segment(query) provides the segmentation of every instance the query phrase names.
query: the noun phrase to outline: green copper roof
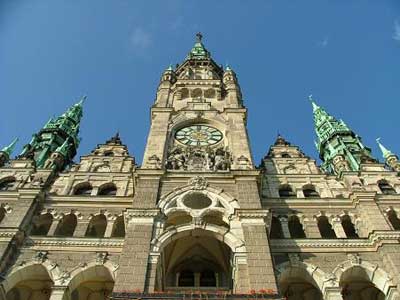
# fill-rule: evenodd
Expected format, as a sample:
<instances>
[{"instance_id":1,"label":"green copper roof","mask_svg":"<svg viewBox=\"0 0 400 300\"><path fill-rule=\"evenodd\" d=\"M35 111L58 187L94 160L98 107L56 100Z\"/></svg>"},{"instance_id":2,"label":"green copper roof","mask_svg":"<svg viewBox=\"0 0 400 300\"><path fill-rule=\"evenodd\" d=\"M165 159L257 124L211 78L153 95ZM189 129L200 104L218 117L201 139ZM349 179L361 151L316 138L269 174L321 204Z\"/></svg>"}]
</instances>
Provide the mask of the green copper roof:
<instances>
[{"instance_id":1,"label":"green copper roof","mask_svg":"<svg viewBox=\"0 0 400 300\"><path fill-rule=\"evenodd\" d=\"M186 58L187 60L192 59L206 59L210 58L210 52L206 49L202 43L202 35L201 33L197 33L196 36L196 42L193 47L189 53Z\"/></svg>"},{"instance_id":2,"label":"green copper roof","mask_svg":"<svg viewBox=\"0 0 400 300\"><path fill-rule=\"evenodd\" d=\"M5 147L0 151L6 153L8 156L9 158L14 150L15 146L18 141L18 138L16 138L7 146Z\"/></svg>"},{"instance_id":3,"label":"green copper roof","mask_svg":"<svg viewBox=\"0 0 400 300\"><path fill-rule=\"evenodd\" d=\"M385 147L384 147L380 141L380 138L377 138L376 141L383 155L383 157L385 160L389 157L395 155L392 152Z\"/></svg>"},{"instance_id":4,"label":"green copper roof","mask_svg":"<svg viewBox=\"0 0 400 300\"><path fill-rule=\"evenodd\" d=\"M66 158L68 158L69 146L69 138L67 138L62 145L58 147L58 148L54 151L59 153L61 154Z\"/></svg>"}]
</instances>

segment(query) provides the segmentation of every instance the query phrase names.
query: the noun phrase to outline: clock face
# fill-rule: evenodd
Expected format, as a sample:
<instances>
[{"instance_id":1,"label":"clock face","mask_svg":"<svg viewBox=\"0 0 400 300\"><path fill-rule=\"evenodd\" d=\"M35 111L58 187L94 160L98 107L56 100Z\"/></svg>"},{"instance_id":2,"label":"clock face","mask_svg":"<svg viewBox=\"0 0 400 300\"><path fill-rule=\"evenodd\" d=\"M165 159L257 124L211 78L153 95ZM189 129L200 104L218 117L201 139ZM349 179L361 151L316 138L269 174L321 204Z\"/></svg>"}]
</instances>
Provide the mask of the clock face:
<instances>
[{"instance_id":1,"label":"clock face","mask_svg":"<svg viewBox=\"0 0 400 300\"><path fill-rule=\"evenodd\" d=\"M221 132L217 129L206 125L193 125L191 126L185 127L177 131L175 135L176 140L183 144L190 146L206 146L213 145L217 143L222 140L223 136Z\"/></svg>"}]
</instances>

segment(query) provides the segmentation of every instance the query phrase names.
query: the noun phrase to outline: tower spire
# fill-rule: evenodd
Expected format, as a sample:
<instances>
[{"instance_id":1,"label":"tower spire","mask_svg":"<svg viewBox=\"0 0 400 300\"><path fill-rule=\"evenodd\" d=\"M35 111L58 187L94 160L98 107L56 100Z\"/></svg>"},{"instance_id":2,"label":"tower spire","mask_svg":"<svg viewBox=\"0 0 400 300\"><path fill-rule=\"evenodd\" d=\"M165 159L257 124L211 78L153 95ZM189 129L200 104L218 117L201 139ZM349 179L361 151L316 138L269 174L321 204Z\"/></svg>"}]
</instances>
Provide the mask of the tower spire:
<instances>
[{"instance_id":1,"label":"tower spire","mask_svg":"<svg viewBox=\"0 0 400 300\"><path fill-rule=\"evenodd\" d=\"M186 59L187 60L195 59L196 60L205 59L209 59L210 57L210 53L205 47L202 42L203 36L200 32L196 34L196 41L193 47L189 53Z\"/></svg>"},{"instance_id":2,"label":"tower spire","mask_svg":"<svg viewBox=\"0 0 400 300\"><path fill-rule=\"evenodd\" d=\"M339 120L330 115L327 111L318 105L317 105L312 96L309 96L313 110L314 123L316 135L317 135L316 146L320 154L320 157L323 162L322 168L327 172L339 174L343 171L358 171L361 163L365 161L374 161L374 159L371 155L371 150L363 145L361 138L357 135L341 120Z\"/></svg>"},{"instance_id":3,"label":"tower spire","mask_svg":"<svg viewBox=\"0 0 400 300\"><path fill-rule=\"evenodd\" d=\"M376 141L381 151L386 164L388 166L394 170L398 172L400 172L400 163L397 156L389 150L380 142L380 138L377 138Z\"/></svg>"},{"instance_id":4,"label":"tower spire","mask_svg":"<svg viewBox=\"0 0 400 300\"><path fill-rule=\"evenodd\" d=\"M63 164L60 169L61 169L71 162L76 153L80 140L78 136L80 123L83 113L83 104L87 96L83 96L78 102L67 109L67 111L58 117L51 118L37 134L34 134L32 139L29 144L25 145L19 158L26 158L35 159L36 167L41 168L48 166L46 162L53 153L62 151L63 156L65 156Z\"/></svg>"},{"instance_id":5,"label":"tower spire","mask_svg":"<svg viewBox=\"0 0 400 300\"><path fill-rule=\"evenodd\" d=\"M18 138L16 138L7 146L6 146L0 150L0 167L4 166L10 159L11 155L14 150L15 146L18 141Z\"/></svg>"}]
</instances>

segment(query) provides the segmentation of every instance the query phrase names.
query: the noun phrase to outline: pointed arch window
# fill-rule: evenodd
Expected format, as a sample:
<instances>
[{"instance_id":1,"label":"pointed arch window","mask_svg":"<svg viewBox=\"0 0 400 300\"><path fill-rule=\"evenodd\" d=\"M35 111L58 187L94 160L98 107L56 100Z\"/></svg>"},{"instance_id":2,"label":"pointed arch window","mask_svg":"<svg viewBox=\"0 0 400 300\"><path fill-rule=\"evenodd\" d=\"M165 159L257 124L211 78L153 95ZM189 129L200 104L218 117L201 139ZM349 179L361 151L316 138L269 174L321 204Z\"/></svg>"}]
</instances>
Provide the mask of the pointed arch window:
<instances>
[{"instance_id":1,"label":"pointed arch window","mask_svg":"<svg viewBox=\"0 0 400 300\"><path fill-rule=\"evenodd\" d=\"M400 230L400 219L398 217L396 212L392 209L391 210L387 212L387 214L389 221L391 224L394 230Z\"/></svg>"},{"instance_id":2,"label":"pointed arch window","mask_svg":"<svg viewBox=\"0 0 400 300\"><path fill-rule=\"evenodd\" d=\"M349 215L345 215L341 217L341 223L344 231L348 239L349 238L359 238L359 237L355 228L354 224L351 219Z\"/></svg>"},{"instance_id":3,"label":"pointed arch window","mask_svg":"<svg viewBox=\"0 0 400 300\"><path fill-rule=\"evenodd\" d=\"M13 177L9 177L7 178L6 178L1 181L0 182L0 191L7 191L13 189L15 185L16 181L17 180Z\"/></svg>"},{"instance_id":4,"label":"pointed arch window","mask_svg":"<svg viewBox=\"0 0 400 300\"><path fill-rule=\"evenodd\" d=\"M305 185L303 188L303 193L305 198L319 198L320 196L318 192L316 191L315 186L310 184L311 185Z\"/></svg>"},{"instance_id":5,"label":"pointed arch window","mask_svg":"<svg viewBox=\"0 0 400 300\"><path fill-rule=\"evenodd\" d=\"M107 220L104 214L100 214L91 218L90 222L87 229L85 236L88 237L99 238L103 238L106 230L107 224Z\"/></svg>"},{"instance_id":6,"label":"pointed arch window","mask_svg":"<svg viewBox=\"0 0 400 300\"><path fill-rule=\"evenodd\" d=\"M126 236L125 235L125 227L124 218L123 216L118 216L114 222L113 228L112 232L111 237L114 237L118 238Z\"/></svg>"},{"instance_id":7,"label":"pointed arch window","mask_svg":"<svg viewBox=\"0 0 400 300\"><path fill-rule=\"evenodd\" d=\"M396 192L394 188L385 180L379 180L378 182L378 186L381 192L386 195L391 195L396 194Z\"/></svg>"},{"instance_id":8,"label":"pointed arch window","mask_svg":"<svg viewBox=\"0 0 400 300\"><path fill-rule=\"evenodd\" d=\"M286 184L287 185L284 185L280 186L279 191L279 196L282 198L296 197L296 193L293 190L291 186Z\"/></svg>"},{"instance_id":9,"label":"pointed arch window","mask_svg":"<svg viewBox=\"0 0 400 300\"><path fill-rule=\"evenodd\" d=\"M334 239L337 238L337 237L327 217L325 216L319 216L317 222L320 233L322 238L330 239Z\"/></svg>"},{"instance_id":10,"label":"pointed arch window","mask_svg":"<svg viewBox=\"0 0 400 300\"><path fill-rule=\"evenodd\" d=\"M291 238L306 238L306 236L302 225L298 217L296 216L291 216L288 220L288 226Z\"/></svg>"}]
</instances>

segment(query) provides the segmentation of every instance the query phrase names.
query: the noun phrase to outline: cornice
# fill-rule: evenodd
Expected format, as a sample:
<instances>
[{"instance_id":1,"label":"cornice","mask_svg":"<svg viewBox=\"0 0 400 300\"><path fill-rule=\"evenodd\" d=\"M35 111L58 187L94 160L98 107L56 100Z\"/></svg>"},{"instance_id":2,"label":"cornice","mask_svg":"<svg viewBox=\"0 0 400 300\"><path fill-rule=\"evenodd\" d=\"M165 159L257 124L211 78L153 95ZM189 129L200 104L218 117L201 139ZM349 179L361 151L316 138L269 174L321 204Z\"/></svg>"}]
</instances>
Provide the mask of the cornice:
<instances>
[{"instance_id":1,"label":"cornice","mask_svg":"<svg viewBox=\"0 0 400 300\"><path fill-rule=\"evenodd\" d=\"M291 239L271 239L271 248L273 253L307 252L310 253L315 252L319 253L330 252L340 252L363 251L367 252L371 251L375 252L378 248L384 244L399 244L400 235L400 231L376 231L371 233L369 237L365 239Z\"/></svg>"},{"instance_id":2,"label":"cornice","mask_svg":"<svg viewBox=\"0 0 400 300\"><path fill-rule=\"evenodd\" d=\"M124 239L109 238L97 239L92 238L56 237L29 237L24 243L23 247L46 248L44 247L61 248L69 247L78 248L115 248L122 249L124 243Z\"/></svg>"},{"instance_id":3,"label":"cornice","mask_svg":"<svg viewBox=\"0 0 400 300\"><path fill-rule=\"evenodd\" d=\"M131 206L133 200L133 196L89 196L67 195L48 195L44 201L45 204L50 204L56 206L74 205L74 207L79 206L97 206L101 205L109 207L126 207Z\"/></svg>"}]
</instances>

